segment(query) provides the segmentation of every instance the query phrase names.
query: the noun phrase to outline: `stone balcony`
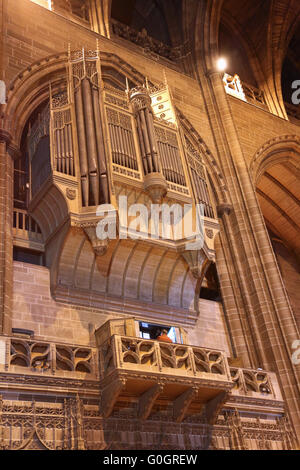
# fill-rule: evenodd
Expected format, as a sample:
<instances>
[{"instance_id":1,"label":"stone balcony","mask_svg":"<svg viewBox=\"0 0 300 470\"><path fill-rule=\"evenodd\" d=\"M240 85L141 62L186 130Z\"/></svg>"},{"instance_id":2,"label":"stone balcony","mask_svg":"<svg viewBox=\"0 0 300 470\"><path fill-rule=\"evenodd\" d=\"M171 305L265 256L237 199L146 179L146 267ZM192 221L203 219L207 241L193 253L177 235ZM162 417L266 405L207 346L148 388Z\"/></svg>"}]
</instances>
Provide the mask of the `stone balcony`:
<instances>
[{"instance_id":1,"label":"stone balcony","mask_svg":"<svg viewBox=\"0 0 300 470\"><path fill-rule=\"evenodd\" d=\"M166 343L138 337L134 318L108 320L95 332L97 348L43 341L30 336L28 332L15 332L15 336L10 337L4 336L0 337L0 369L1 389L7 391L21 387L29 393L55 393L61 395L78 392L99 402L101 416L106 417L125 408L131 408L139 419L144 420L157 413L165 413L172 421L181 422L187 418L204 420L209 424L214 424L222 408L231 410L238 409L245 412L252 411L269 414L280 417L284 415L284 404L275 373L229 366L226 355L221 351L205 347L174 343Z\"/></svg>"},{"instance_id":2,"label":"stone balcony","mask_svg":"<svg viewBox=\"0 0 300 470\"><path fill-rule=\"evenodd\" d=\"M0 336L0 391L16 390L21 387L24 392L48 394L53 392L59 395L80 392L93 397L99 397L99 378L95 348L91 348L79 345L58 343L50 341L41 341L33 337L33 333L28 330L22 330L14 332L15 336Z\"/></svg>"},{"instance_id":3,"label":"stone balcony","mask_svg":"<svg viewBox=\"0 0 300 470\"><path fill-rule=\"evenodd\" d=\"M43 236L39 227L32 217L29 215L27 211L16 208L14 208L13 213L13 229L14 245L19 247L26 248L43 252L44 250Z\"/></svg>"},{"instance_id":4,"label":"stone balcony","mask_svg":"<svg viewBox=\"0 0 300 470\"><path fill-rule=\"evenodd\" d=\"M280 415L284 413L284 404L277 378L276 373L259 369L259 370L230 367L231 378L234 384L227 403L228 406L238 406L239 409L248 410L259 410Z\"/></svg>"},{"instance_id":5,"label":"stone balcony","mask_svg":"<svg viewBox=\"0 0 300 470\"><path fill-rule=\"evenodd\" d=\"M225 401L229 392L234 385L231 379L227 359L223 352L215 350L182 344L167 343L119 334L110 335L105 325L96 331L96 338L99 351L100 382L101 394L101 410L104 416L108 417L115 408L121 408L125 403L132 402L136 403L138 417L146 420L154 409L165 409L172 410L174 420L180 422L188 415L198 414L204 412L209 422L213 422L220 407Z\"/></svg>"},{"instance_id":6,"label":"stone balcony","mask_svg":"<svg viewBox=\"0 0 300 470\"><path fill-rule=\"evenodd\" d=\"M95 333L99 356L101 400L101 412L106 418L113 412L129 406L135 407L139 418L146 419L157 411L163 410L177 422L181 422L187 417L195 415L205 419L210 424L214 423L222 407L248 409L255 407L260 412L273 413L280 415L284 413L284 406L277 378L275 373L229 366L225 352L209 348L184 344L162 342L140 337L133 318L106 321Z\"/></svg>"}]
</instances>

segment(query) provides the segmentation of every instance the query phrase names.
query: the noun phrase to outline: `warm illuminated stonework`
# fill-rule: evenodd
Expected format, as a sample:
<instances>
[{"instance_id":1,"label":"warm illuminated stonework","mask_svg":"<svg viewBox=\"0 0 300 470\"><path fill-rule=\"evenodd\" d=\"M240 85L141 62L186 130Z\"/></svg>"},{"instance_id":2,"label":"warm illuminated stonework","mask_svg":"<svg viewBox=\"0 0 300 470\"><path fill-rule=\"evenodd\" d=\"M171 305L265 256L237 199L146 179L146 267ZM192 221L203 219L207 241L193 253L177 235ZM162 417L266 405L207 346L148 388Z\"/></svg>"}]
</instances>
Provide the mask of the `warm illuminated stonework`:
<instances>
[{"instance_id":1,"label":"warm illuminated stonework","mask_svg":"<svg viewBox=\"0 0 300 470\"><path fill-rule=\"evenodd\" d=\"M3 1L3 79L8 97L0 106L0 449L297 449L300 442L300 355L299 238L300 222L299 161L300 149L299 110L292 102L286 103L288 90L283 81L297 79L295 51L299 42L295 19L300 12L298 1L275 1L268 18L260 1L245 0L245 9L237 8L237 1L159 0L147 9L143 0L132 1L126 12L120 0ZM219 56L226 55L228 70L220 72L216 65ZM201 235L196 230L196 211L201 206ZM172 343L157 340L161 330L166 329ZM104 223L108 237L99 236ZM255 37L266 37L262 48ZM138 225L140 237L131 236Z\"/></svg>"}]
</instances>

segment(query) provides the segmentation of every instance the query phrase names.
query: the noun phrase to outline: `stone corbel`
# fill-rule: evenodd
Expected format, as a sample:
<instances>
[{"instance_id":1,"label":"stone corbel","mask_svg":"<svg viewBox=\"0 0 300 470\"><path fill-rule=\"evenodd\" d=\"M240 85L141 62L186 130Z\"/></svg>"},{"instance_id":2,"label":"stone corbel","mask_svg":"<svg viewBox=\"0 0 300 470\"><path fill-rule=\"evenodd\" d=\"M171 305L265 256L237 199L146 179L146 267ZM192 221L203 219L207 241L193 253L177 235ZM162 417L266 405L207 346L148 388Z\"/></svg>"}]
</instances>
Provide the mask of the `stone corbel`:
<instances>
[{"instance_id":1,"label":"stone corbel","mask_svg":"<svg viewBox=\"0 0 300 470\"><path fill-rule=\"evenodd\" d=\"M180 395L180 396L175 399L173 406L173 417L176 422L182 422L191 403L196 397L198 392L198 390L196 387L192 387L187 390Z\"/></svg>"},{"instance_id":2,"label":"stone corbel","mask_svg":"<svg viewBox=\"0 0 300 470\"><path fill-rule=\"evenodd\" d=\"M102 256L107 252L109 241L108 239L102 240L97 237L96 229L96 225L91 225L93 226L87 226L83 228L85 233L90 241L92 245L94 251L97 256Z\"/></svg>"},{"instance_id":3,"label":"stone corbel","mask_svg":"<svg viewBox=\"0 0 300 470\"><path fill-rule=\"evenodd\" d=\"M154 404L157 398L163 390L163 384L159 383L152 387L148 390L140 397L138 407L138 417L142 420L146 420L149 416L153 407Z\"/></svg>"},{"instance_id":4,"label":"stone corbel","mask_svg":"<svg viewBox=\"0 0 300 470\"><path fill-rule=\"evenodd\" d=\"M191 272L194 278L199 279L203 278L211 262L211 261L208 257L203 249L199 250L185 250L181 251L181 254L185 260L188 264Z\"/></svg>"},{"instance_id":5,"label":"stone corbel","mask_svg":"<svg viewBox=\"0 0 300 470\"><path fill-rule=\"evenodd\" d=\"M109 235L111 225L114 239L117 235L117 216L116 211L111 211L110 215L101 216L96 220L92 220L84 222L80 222L76 224L78 226L82 228L92 245L94 251L97 256L103 256L107 251L109 244L110 240ZM105 232L108 232L107 238L103 239L99 237L99 233L97 229L99 223L105 220Z\"/></svg>"},{"instance_id":6,"label":"stone corbel","mask_svg":"<svg viewBox=\"0 0 300 470\"><path fill-rule=\"evenodd\" d=\"M122 379L118 379L113 382L106 387L101 393L101 399L100 406L101 414L102 414L104 418L106 418L110 416L113 410L115 404L120 394L120 393L126 382L126 381L123 377Z\"/></svg>"},{"instance_id":7,"label":"stone corbel","mask_svg":"<svg viewBox=\"0 0 300 470\"><path fill-rule=\"evenodd\" d=\"M228 397L229 392L227 391L225 392L221 392L214 398L209 401L205 404L204 412L206 417L206 420L208 424L213 425L215 422L220 412Z\"/></svg>"}]
</instances>

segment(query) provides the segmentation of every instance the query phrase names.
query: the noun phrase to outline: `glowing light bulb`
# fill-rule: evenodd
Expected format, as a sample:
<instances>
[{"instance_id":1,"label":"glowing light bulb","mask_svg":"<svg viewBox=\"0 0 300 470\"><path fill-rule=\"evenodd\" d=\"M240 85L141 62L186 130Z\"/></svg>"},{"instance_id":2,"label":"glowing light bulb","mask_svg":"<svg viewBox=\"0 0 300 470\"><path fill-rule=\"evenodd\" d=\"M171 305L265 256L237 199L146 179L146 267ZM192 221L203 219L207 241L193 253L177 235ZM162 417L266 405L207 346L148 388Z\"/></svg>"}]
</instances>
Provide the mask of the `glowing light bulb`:
<instances>
[{"instance_id":1,"label":"glowing light bulb","mask_svg":"<svg viewBox=\"0 0 300 470\"><path fill-rule=\"evenodd\" d=\"M52 4L51 0L31 0L32 2L37 4L41 6L50 10L52 10Z\"/></svg>"},{"instance_id":2,"label":"glowing light bulb","mask_svg":"<svg viewBox=\"0 0 300 470\"><path fill-rule=\"evenodd\" d=\"M217 69L220 71L225 71L225 70L227 67L227 63L226 59L221 57L221 58L218 59L217 64Z\"/></svg>"}]
</instances>

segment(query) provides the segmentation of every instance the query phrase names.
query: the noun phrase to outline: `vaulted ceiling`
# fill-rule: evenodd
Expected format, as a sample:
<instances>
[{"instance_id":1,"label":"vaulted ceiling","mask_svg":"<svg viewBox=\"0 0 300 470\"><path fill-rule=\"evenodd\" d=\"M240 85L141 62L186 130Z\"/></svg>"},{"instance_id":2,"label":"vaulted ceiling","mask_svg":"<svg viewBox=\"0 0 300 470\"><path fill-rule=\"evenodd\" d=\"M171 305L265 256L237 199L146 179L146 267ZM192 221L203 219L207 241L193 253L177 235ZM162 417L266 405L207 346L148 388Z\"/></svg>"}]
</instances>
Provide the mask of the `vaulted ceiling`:
<instances>
[{"instance_id":1,"label":"vaulted ceiling","mask_svg":"<svg viewBox=\"0 0 300 470\"><path fill-rule=\"evenodd\" d=\"M268 168L259 180L257 186L257 194L261 209L268 227L271 231L286 243L297 256L300 262L300 187L299 183L300 175L300 163L298 168L291 162L284 162Z\"/></svg>"}]
</instances>

